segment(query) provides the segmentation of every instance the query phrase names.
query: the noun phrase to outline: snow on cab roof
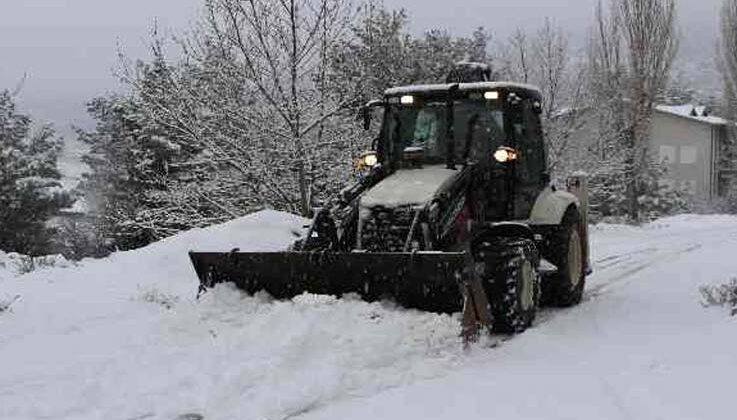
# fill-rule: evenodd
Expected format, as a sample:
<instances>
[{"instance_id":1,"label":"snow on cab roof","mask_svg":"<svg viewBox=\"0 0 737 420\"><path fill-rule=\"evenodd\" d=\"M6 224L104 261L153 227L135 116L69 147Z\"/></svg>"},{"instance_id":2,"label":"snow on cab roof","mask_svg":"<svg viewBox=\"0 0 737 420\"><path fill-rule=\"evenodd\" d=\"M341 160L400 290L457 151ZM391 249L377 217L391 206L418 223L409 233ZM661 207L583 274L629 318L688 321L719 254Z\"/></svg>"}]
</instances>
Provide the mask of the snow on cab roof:
<instances>
[{"instance_id":1,"label":"snow on cab roof","mask_svg":"<svg viewBox=\"0 0 737 420\"><path fill-rule=\"evenodd\" d=\"M533 85L521 83L504 81L495 81L493 82L484 82L462 83L458 84L461 91L467 91L488 90L510 88L514 89L527 90L532 92L541 97L540 89ZM443 84L411 85L391 88L385 91L385 96L391 96L415 93L429 93L447 91L454 83L447 83Z\"/></svg>"},{"instance_id":2,"label":"snow on cab roof","mask_svg":"<svg viewBox=\"0 0 737 420\"><path fill-rule=\"evenodd\" d=\"M671 106L665 105L658 105L654 108L659 112L699 121L704 123L718 125L726 125L727 121L723 118L709 115L706 107L702 106L696 106L692 104L686 104L684 105Z\"/></svg>"}]
</instances>

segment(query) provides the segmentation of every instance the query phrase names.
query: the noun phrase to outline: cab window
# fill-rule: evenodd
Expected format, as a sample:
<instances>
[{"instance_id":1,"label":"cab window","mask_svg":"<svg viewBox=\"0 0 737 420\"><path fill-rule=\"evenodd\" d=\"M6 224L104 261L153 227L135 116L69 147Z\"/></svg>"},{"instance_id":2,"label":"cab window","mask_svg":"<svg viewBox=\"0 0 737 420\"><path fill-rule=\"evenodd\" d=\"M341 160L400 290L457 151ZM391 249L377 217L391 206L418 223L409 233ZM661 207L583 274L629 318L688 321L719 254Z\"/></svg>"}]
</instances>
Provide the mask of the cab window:
<instances>
[{"instance_id":1,"label":"cab window","mask_svg":"<svg viewBox=\"0 0 737 420\"><path fill-rule=\"evenodd\" d=\"M531 99L525 98L521 103L519 107L512 112L512 129L516 145L520 155L517 170L517 174L523 184L528 185L539 185L542 181L543 175L546 170L546 154L539 114L534 111L533 102Z\"/></svg>"},{"instance_id":2,"label":"cab window","mask_svg":"<svg viewBox=\"0 0 737 420\"><path fill-rule=\"evenodd\" d=\"M467 156L470 161L476 162L491 158L494 151L504 143L504 124L503 111L496 106L490 105L489 101L475 101L473 102L456 102L454 111L456 147L458 151L467 151Z\"/></svg>"}]
</instances>

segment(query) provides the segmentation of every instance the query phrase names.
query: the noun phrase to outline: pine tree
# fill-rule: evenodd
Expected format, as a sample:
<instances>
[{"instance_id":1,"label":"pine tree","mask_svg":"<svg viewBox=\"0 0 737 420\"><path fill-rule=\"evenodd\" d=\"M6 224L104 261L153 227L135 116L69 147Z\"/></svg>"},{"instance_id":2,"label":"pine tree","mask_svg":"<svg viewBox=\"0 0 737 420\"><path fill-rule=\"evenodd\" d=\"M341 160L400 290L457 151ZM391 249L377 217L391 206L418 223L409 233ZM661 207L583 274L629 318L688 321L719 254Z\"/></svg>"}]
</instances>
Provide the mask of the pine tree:
<instances>
[{"instance_id":1,"label":"pine tree","mask_svg":"<svg viewBox=\"0 0 737 420\"><path fill-rule=\"evenodd\" d=\"M13 251L35 256L48 252L53 231L48 222L60 209L71 205L69 197L61 188L60 177L57 162L63 143L50 126L43 126L34 131L32 119L28 116L18 112L12 95L6 90L0 93L0 250Z\"/></svg>"},{"instance_id":2,"label":"pine tree","mask_svg":"<svg viewBox=\"0 0 737 420\"><path fill-rule=\"evenodd\" d=\"M488 45L491 38L484 28L478 27L469 38L453 36L445 30L431 29L418 38L408 33L409 17L405 9L393 10L386 9L381 2L368 1L361 7L357 18L350 27L351 36L335 47L331 69L331 76L339 88L353 93L355 98L351 105L360 106L369 100L381 98L385 89L395 86L429 83L443 83L453 66L460 61L474 61L491 65L491 58L488 54Z\"/></svg>"}]
</instances>

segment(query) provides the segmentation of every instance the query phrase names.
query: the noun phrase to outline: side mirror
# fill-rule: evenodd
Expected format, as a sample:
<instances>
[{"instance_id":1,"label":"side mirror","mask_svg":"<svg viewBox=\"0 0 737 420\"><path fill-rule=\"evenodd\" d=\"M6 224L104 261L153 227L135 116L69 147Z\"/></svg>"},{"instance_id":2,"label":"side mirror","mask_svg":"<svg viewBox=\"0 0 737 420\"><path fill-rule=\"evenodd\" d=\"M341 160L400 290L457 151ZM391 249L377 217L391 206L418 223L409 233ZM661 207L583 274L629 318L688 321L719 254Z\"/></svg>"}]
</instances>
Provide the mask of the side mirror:
<instances>
[{"instance_id":1,"label":"side mirror","mask_svg":"<svg viewBox=\"0 0 737 420\"><path fill-rule=\"evenodd\" d=\"M385 102L378 100L370 101L360 109L360 117L363 121L363 126L364 130L368 130L371 128L372 116L372 110L374 107L383 106Z\"/></svg>"},{"instance_id":2,"label":"side mirror","mask_svg":"<svg viewBox=\"0 0 737 420\"><path fill-rule=\"evenodd\" d=\"M379 140L380 142L380 137L377 137L373 139L371 145L371 150L378 150Z\"/></svg>"},{"instance_id":3,"label":"side mirror","mask_svg":"<svg viewBox=\"0 0 737 420\"><path fill-rule=\"evenodd\" d=\"M361 117L363 121L363 129L367 131L371 128L372 117L370 108L367 106L363 106L360 111L361 113Z\"/></svg>"}]
</instances>

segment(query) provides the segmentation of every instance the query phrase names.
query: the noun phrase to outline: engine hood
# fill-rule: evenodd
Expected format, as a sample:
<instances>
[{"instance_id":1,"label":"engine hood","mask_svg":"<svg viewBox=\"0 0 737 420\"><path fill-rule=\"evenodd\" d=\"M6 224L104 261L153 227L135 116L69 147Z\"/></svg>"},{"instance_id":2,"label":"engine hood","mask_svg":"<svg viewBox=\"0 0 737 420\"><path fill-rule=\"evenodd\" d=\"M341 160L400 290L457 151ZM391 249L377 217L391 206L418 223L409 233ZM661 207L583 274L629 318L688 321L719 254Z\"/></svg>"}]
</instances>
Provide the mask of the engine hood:
<instances>
[{"instance_id":1,"label":"engine hood","mask_svg":"<svg viewBox=\"0 0 737 420\"><path fill-rule=\"evenodd\" d=\"M364 194L360 200L360 207L365 208L370 208L378 206L390 207L397 207L409 205L422 205L431 201L435 196L460 175L462 171L448 169L443 165L434 165L418 169L401 169L386 178Z\"/></svg>"}]
</instances>

